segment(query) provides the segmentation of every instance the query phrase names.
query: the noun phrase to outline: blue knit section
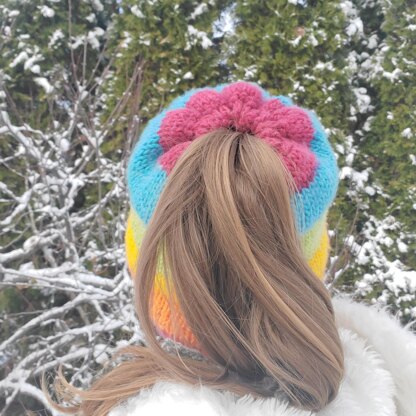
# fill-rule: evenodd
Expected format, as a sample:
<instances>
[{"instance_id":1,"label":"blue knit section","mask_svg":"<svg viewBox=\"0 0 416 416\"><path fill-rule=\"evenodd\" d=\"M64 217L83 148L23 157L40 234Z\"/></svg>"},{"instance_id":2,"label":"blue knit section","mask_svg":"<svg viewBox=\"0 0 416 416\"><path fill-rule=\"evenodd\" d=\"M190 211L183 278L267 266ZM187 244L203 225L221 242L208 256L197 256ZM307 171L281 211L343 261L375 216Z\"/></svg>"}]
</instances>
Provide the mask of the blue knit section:
<instances>
[{"instance_id":1,"label":"blue knit section","mask_svg":"<svg viewBox=\"0 0 416 416\"><path fill-rule=\"evenodd\" d=\"M310 147L317 159L318 164L313 179L308 188L303 188L300 193L295 194L292 200L292 207L295 211L296 223L298 231L303 234L308 231L329 207L335 198L339 182L339 172L335 156L324 129L315 112L306 108L303 108L309 116L315 131Z\"/></svg>"},{"instance_id":2,"label":"blue knit section","mask_svg":"<svg viewBox=\"0 0 416 416\"><path fill-rule=\"evenodd\" d=\"M278 99L286 106L290 106L295 105L293 101L290 97L281 95L275 97L273 97Z\"/></svg>"},{"instance_id":3,"label":"blue knit section","mask_svg":"<svg viewBox=\"0 0 416 416\"><path fill-rule=\"evenodd\" d=\"M147 224L154 210L162 188L166 180L166 173L160 168L156 162L158 158L164 151L159 144L159 137L157 133L167 110L165 110L150 120L144 129L140 138L134 148L127 167L127 185L132 206L142 220Z\"/></svg>"},{"instance_id":4,"label":"blue knit section","mask_svg":"<svg viewBox=\"0 0 416 416\"><path fill-rule=\"evenodd\" d=\"M167 179L167 174L157 162L157 158L164 152L160 145L158 132L162 121L167 112L175 109L184 108L191 96L197 92L208 89L213 89L219 92L230 83L224 83L213 87L195 88L174 99L166 108L148 122L133 150L127 169L127 183L132 206L142 220L147 224L153 213ZM298 231L302 233L307 232L326 210L330 205L335 197L339 181L338 168L335 156L322 125L314 111L303 108L308 114L315 129L315 133L310 146L317 158L318 163L313 180L310 185L292 198L292 208L294 209ZM286 107L295 105L290 97L284 96L271 96L268 92L261 88L264 98L278 98ZM250 83L259 88L258 84Z\"/></svg>"},{"instance_id":5,"label":"blue knit section","mask_svg":"<svg viewBox=\"0 0 416 416\"><path fill-rule=\"evenodd\" d=\"M316 131L310 145L311 149L317 157L318 165L313 179L309 187L302 189L300 195L302 202L297 204L296 214L297 220L297 224L301 233L308 231L313 225L329 207L335 198L339 183L339 170L334 153L330 144L326 133L315 112L305 108L304 109L308 114ZM304 212L304 218L301 217Z\"/></svg>"},{"instance_id":6,"label":"blue knit section","mask_svg":"<svg viewBox=\"0 0 416 416\"><path fill-rule=\"evenodd\" d=\"M191 89L182 95L176 98L161 112L148 122L134 148L127 167L127 184L131 203L133 208L145 224L147 225L153 213L167 179L167 174L157 162L158 157L163 154L163 150L159 143L160 138L158 134L162 121L167 112L175 109L184 108L191 96L197 92L206 89L214 89L219 92L229 84L221 84L212 88L208 87Z\"/></svg>"}]
</instances>

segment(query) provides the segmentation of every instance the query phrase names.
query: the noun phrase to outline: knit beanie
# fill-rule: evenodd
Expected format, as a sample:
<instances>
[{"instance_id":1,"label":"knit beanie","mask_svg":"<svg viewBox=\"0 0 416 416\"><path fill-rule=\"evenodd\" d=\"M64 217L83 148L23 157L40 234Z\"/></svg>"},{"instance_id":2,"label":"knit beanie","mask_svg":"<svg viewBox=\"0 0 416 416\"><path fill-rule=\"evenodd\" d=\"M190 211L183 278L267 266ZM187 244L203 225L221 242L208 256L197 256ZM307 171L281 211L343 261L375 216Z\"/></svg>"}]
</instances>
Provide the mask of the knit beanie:
<instances>
[{"instance_id":1,"label":"knit beanie","mask_svg":"<svg viewBox=\"0 0 416 416\"><path fill-rule=\"evenodd\" d=\"M127 182L130 201L130 206L125 237L127 261L130 274L134 277L142 238L168 176L180 156L192 141L202 135L222 127L231 128L241 132L248 131L270 144L277 152L293 177L297 190L293 196L293 209L304 255L317 278L323 280L329 252L329 244L327 228L327 211L335 197L338 186L338 168L335 156L323 127L314 111L298 106L287 96L273 96L255 83L239 81L210 87L192 89L175 99L162 111L148 122L134 148L127 167ZM199 349L198 342L188 326L177 304L168 299L165 276L158 270L153 288L150 311L152 320L159 334L165 338L172 339L190 348Z\"/></svg>"}]
</instances>

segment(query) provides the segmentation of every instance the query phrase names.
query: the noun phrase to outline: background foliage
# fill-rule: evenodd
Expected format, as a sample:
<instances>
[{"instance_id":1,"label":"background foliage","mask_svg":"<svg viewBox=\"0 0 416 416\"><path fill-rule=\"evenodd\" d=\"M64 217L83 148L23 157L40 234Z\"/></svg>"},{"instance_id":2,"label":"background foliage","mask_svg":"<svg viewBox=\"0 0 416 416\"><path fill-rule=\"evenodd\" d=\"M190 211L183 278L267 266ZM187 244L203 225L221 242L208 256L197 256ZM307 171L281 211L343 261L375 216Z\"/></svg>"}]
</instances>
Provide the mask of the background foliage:
<instances>
[{"instance_id":1,"label":"background foliage","mask_svg":"<svg viewBox=\"0 0 416 416\"><path fill-rule=\"evenodd\" d=\"M21 415L27 409L43 414L53 414L39 387L39 376L63 362L66 376L78 386L86 386L115 348L141 340L131 301L131 283L125 269L123 240L127 201L124 176L126 160L146 121L187 89L237 80L255 81L277 95L289 95L296 103L315 110L325 126L336 151L341 175L340 189L330 214L332 253L326 281L330 291L345 291L363 301L386 305L406 323L416 318L416 176L415 111L416 95L416 4L410 0L346 0L335 2L320 0L81 0L4 0L0 6L0 350L0 415Z\"/></svg>"}]
</instances>

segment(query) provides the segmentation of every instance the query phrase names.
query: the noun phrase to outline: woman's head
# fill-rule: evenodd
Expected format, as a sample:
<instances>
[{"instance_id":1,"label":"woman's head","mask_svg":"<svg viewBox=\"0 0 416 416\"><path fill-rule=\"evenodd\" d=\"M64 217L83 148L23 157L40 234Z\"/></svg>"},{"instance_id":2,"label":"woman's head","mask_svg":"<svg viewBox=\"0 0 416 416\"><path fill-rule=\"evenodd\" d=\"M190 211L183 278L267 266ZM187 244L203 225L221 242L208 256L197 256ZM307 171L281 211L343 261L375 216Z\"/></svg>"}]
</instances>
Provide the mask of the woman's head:
<instances>
[{"instance_id":1,"label":"woman's head","mask_svg":"<svg viewBox=\"0 0 416 416\"><path fill-rule=\"evenodd\" d=\"M172 170L149 223L140 250L135 279L137 313L150 346L163 355L155 337L154 323L164 325L160 309L169 323L170 336L176 340L188 331L195 339L194 345L208 358L227 374L218 384L223 388L243 393L250 392L264 396L272 395L279 387L299 406L317 410L335 396L343 373L343 356L334 320L330 297L324 285L312 271L303 253L290 199L296 188L284 164L269 145L251 134L221 128L196 139L189 145ZM176 371L177 364L160 357L160 362ZM212 373L193 375L210 384Z\"/></svg>"},{"instance_id":2,"label":"woman's head","mask_svg":"<svg viewBox=\"0 0 416 416\"><path fill-rule=\"evenodd\" d=\"M206 141L215 136L225 139L227 132L246 133L268 145L267 149L274 154L274 165L280 164L287 173L287 183L291 185L290 202L303 254L312 270L318 278L323 279L329 250L326 218L328 209L335 195L338 183L338 170L335 157L322 126L313 112L297 106L286 96L272 97L264 90L252 83L238 82L229 85L193 90L174 100L169 107L149 122L133 152L128 167L128 183L131 205L126 234L126 248L128 264L132 276L136 275L136 269L143 237L162 192L169 193L169 189L176 186L197 189L202 199L203 183L197 188L192 178L201 176L196 172L190 173L189 184L178 185L171 180L172 171L194 142L207 135ZM159 266L153 294L152 317L158 331L162 336L174 339L189 347L198 349L198 342L181 315L180 311L171 310L166 293L167 280ZM265 162L258 159L251 168L252 183ZM275 188L278 184L272 172L264 172L265 181ZM244 190L247 194L242 196L239 205L251 203L248 182ZM215 207L210 209L212 213L225 210L227 215L229 209L218 201ZM258 211L265 210L271 202L264 198L262 202L257 201ZM194 164L196 170L202 165L199 159ZM273 212L277 215L284 215L276 207ZM230 172L232 179L238 174ZM219 158L224 150L219 148ZM260 184L260 192L266 187ZM213 173L220 174L213 168Z\"/></svg>"},{"instance_id":3,"label":"woman's head","mask_svg":"<svg viewBox=\"0 0 416 416\"><path fill-rule=\"evenodd\" d=\"M318 411L336 396L343 374L343 353L335 322L330 296L322 281L328 248L326 213L336 191L338 174L335 158L322 127L313 113L295 106L287 97L271 97L257 86L247 83L237 83L211 89L194 90L175 100L170 107L149 122L133 152L128 169L128 185L132 205L126 235L127 256L135 287L137 313L146 339L146 347L128 347L125 351L131 359L123 362L95 383L88 392L76 392L84 401L80 408L88 415L104 415L107 410L139 389L153 385L158 379L208 385L241 395L248 393L262 397L283 393L296 407ZM160 345L157 334L176 340L201 352L200 360L169 353Z\"/></svg>"}]
</instances>

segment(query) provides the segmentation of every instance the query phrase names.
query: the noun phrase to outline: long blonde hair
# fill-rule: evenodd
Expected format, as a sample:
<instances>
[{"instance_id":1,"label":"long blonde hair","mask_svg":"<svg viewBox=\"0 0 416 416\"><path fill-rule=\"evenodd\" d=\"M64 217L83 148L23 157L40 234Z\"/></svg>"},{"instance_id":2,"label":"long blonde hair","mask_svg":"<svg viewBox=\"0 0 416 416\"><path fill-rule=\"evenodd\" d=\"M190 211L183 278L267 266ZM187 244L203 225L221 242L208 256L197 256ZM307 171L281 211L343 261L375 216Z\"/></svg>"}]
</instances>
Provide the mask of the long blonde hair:
<instances>
[{"instance_id":1,"label":"long blonde hair","mask_svg":"<svg viewBox=\"0 0 416 416\"><path fill-rule=\"evenodd\" d=\"M312 411L320 410L336 397L344 373L343 352L335 321L330 295L324 285L311 270L302 251L291 204L291 195L295 190L293 182L278 154L266 143L253 135L222 128L194 140L180 157L170 174L147 227L140 249L135 280L136 308L141 327L146 339L146 346L129 346L120 351L126 358L84 392L67 383L61 372L56 382L57 389L67 398L71 396L79 400L70 407L54 405L64 413L97 416L107 415L110 409L140 390L151 386L161 379L197 385L201 384L233 392L238 395L251 394L257 397L270 397L282 392L293 406ZM161 257L171 296L179 304L185 319L204 351L204 359L198 360L170 353L160 345L150 314L150 301L159 258Z\"/></svg>"}]
</instances>

